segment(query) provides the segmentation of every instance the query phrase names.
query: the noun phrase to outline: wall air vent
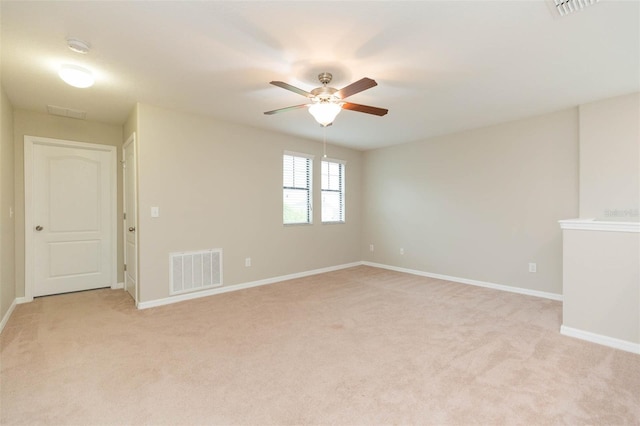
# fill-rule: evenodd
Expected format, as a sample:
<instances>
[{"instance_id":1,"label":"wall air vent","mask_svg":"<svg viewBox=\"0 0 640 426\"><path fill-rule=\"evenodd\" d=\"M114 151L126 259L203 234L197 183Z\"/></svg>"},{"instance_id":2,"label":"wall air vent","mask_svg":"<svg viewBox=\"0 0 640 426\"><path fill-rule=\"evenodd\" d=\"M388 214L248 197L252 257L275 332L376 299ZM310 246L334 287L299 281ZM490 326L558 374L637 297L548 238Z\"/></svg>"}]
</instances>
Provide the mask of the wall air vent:
<instances>
[{"instance_id":1,"label":"wall air vent","mask_svg":"<svg viewBox=\"0 0 640 426\"><path fill-rule=\"evenodd\" d=\"M221 286L222 284L222 249L210 249L199 251L170 253L170 294L172 295Z\"/></svg>"},{"instance_id":2,"label":"wall air vent","mask_svg":"<svg viewBox=\"0 0 640 426\"><path fill-rule=\"evenodd\" d=\"M560 16L564 16L581 10L588 6L592 5L598 2L600 0L554 0L555 4L555 8Z\"/></svg>"},{"instance_id":3,"label":"wall air vent","mask_svg":"<svg viewBox=\"0 0 640 426\"><path fill-rule=\"evenodd\" d=\"M50 115L54 115L82 120L86 119L86 111L76 110L68 108L57 106L51 105L47 105L47 110Z\"/></svg>"}]
</instances>

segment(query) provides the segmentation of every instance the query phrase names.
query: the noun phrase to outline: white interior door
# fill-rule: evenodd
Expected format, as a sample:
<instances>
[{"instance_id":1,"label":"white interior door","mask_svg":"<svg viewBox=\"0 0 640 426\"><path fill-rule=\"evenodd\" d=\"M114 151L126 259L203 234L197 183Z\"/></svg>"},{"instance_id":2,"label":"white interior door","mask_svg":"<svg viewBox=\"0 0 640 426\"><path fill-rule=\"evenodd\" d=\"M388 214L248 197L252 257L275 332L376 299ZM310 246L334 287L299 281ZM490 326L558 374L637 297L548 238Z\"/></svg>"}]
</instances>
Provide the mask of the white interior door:
<instances>
[{"instance_id":1,"label":"white interior door","mask_svg":"<svg viewBox=\"0 0 640 426\"><path fill-rule=\"evenodd\" d=\"M124 274L124 280L125 290L133 297L137 305L137 234L136 230L137 224L136 167L136 156L135 135L132 135L123 146L124 206L125 217L124 220L124 234L125 248L124 252L126 268Z\"/></svg>"},{"instance_id":2,"label":"white interior door","mask_svg":"<svg viewBox=\"0 0 640 426\"><path fill-rule=\"evenodd\" d=\"M116 280L115 271L115 234L116 152L114 147L25 136L25 194L31 205L27 206L25 221L27 236L27 277L32 280L32 297L113 286Z\"/></svg>"}]
</instances>

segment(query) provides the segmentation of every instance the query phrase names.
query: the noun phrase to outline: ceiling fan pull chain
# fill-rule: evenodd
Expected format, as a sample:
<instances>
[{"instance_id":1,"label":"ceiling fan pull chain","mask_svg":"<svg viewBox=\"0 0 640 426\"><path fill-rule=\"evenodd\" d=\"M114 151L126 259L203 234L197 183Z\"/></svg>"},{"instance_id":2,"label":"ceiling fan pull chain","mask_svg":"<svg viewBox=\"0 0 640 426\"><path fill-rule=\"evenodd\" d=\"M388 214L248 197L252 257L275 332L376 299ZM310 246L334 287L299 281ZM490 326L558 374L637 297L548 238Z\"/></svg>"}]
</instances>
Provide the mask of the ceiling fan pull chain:
<instances>
[{"instance_id":1,"label":"ceiling fan pull chain","mask_svg":"<svg viewBox=\"0 0 640 426\"><path fill-rule=\"evenodd\" d=\"M323 126L323 158L327 158L326 149L326 130L327 126Z\"/></svg>"}]
</instances>

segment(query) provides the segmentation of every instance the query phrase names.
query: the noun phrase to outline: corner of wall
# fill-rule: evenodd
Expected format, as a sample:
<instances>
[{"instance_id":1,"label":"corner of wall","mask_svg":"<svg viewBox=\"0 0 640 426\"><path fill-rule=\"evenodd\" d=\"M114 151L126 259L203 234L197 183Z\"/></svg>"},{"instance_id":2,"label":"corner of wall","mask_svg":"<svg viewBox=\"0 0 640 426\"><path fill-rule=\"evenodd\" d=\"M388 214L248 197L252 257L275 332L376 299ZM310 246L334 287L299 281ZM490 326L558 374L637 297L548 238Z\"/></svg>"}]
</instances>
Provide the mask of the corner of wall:
<instances>
[{"instance_id":1,"label":"corner of wall","mask_svg":"<svg viewBox=\"0 0 640 426\"><path fill-rule=\"evenodd\" d=\"M15 305L16 290L15 257L16 250L15 245L15 210L14 149L14 142L13 107L2 86L0 85L0 203L0 233L2 237L0 241L0 317L2 321L0 325L0 332Z\"/></svg>"},{"instance_id":2,"label":"corner of wall","mask_svg":"<svg viewBox=\"0 0 640 426\"><path fill-rule=\"evenodd\" d=\"M138 129L139 127L138 123L139 111L139 103L136 103L133 107L128 116L123 126L123 132L122 139L123 143L134 133L138 133Z\"/></svg>"}]
</instances>

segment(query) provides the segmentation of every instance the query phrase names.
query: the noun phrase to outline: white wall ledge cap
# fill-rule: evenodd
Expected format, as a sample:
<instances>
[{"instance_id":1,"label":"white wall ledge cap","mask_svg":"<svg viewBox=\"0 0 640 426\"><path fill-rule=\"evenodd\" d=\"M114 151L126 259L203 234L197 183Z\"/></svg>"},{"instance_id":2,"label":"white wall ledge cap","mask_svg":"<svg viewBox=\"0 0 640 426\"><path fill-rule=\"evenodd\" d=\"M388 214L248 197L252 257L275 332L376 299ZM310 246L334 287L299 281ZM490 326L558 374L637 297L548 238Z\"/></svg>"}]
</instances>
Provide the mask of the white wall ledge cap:
<instances>
[{"instance_id":1,"label":"white wall ledge cap","mask_svg":"<svg viewBox=\"0 0 640 426\"><path fill-rule=\"evenodd\" d=\"M640 222L636 221L605 221L592 218L585 219L581 218L576 219L560 220L559 223L562 230L582 230L599 231L622 232L633 232L637 233L640 232Z\"/></svg>"}]
</instances>

